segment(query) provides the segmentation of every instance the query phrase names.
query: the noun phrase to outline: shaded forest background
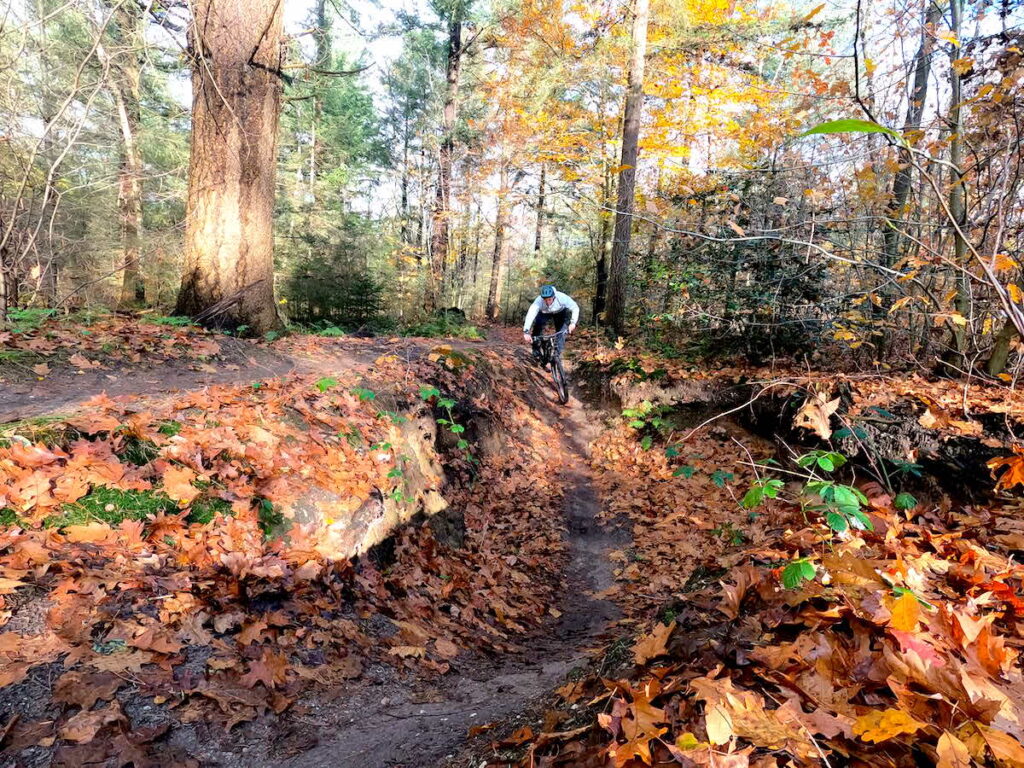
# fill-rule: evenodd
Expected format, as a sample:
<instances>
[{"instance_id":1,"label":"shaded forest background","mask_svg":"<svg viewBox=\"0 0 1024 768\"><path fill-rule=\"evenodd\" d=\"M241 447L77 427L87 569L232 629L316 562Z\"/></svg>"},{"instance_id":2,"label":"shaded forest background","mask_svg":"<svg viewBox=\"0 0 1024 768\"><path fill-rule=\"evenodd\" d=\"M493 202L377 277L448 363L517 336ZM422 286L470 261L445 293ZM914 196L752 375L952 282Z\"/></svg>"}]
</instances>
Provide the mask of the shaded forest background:
<instances>
[{"instance_id":1,"label":"shaded forest background","mask_svg":"<svg viewBox=\"0 0 1024 768\"><path fill-rule=\"evenodd\" d=\"M130 0L11 0L0 19L0 314L12 326L43 313L125 310L186 314L239 333L277 332L290 324L321 332L429 330L439 308L460 308L473 321L518 322L540 283L553 282L580 300L586 321L620 334L636 330L661 351L744 354L756 362L778 355L806 356L818 364L919 365L955 374L981 370L1011 382L1019 371L1021 315L1021 130L1024 78L1022 11L1011 1L749 2L730 0L563 2L556 0L429 0L413 12L319 0L299 9L261 0L153 3ZM208 210L238 192L212 188L234 173L245 197L262 188L272 222ZM209 165L232 140L242 168ZM252 28L253 40L213 30Z\"/></svg>"}]
</instances>

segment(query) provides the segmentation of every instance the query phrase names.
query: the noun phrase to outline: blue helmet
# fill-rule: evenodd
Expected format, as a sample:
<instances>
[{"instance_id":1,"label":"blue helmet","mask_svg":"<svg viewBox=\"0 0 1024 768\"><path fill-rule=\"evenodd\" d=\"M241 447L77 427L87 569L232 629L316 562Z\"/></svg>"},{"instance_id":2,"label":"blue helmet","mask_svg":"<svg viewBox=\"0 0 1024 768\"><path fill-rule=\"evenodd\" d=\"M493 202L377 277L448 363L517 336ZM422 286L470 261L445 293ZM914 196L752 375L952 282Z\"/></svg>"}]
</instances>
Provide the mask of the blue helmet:
<instances>
[{"instance_id":1,"label":"blue helmet","mask_svg":"<svg viewBox=\"0 0 1024 768\"><path fill-rule=\"evenodd\" d=\"M555 296L555 290L554 286L550 285L546 285L541 288L540 293L541 298L550 298Z\"/></svg>"}]
</instances>

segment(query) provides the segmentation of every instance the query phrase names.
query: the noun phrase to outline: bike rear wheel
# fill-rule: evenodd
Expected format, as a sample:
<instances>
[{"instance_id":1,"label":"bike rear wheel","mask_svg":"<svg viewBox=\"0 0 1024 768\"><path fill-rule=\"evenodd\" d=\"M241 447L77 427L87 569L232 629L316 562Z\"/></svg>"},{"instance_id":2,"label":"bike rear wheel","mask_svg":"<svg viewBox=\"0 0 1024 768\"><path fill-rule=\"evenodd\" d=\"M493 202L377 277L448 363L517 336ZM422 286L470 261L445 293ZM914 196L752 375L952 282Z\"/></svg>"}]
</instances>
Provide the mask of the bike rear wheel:
<instances>
[{"instance_id":1,"label":"bike rear wheel","mask_svg":"<svg viewBox=\"0 0 1024 768\"><path fill-rule=\"evenodd\" d=\"M569 401L568 383L564 371L560 355L555 355L551 367L551 374L560 403L565 404Z\"/></svg>"}]
</instances>

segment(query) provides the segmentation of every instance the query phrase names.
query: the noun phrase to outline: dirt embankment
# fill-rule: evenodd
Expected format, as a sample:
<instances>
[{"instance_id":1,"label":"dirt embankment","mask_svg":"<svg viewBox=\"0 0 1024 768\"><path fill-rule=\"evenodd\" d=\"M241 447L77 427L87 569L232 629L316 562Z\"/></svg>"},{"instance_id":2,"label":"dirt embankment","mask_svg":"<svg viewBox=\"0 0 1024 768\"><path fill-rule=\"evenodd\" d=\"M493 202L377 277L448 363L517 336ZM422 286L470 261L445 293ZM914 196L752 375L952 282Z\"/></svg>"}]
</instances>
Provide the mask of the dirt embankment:
<instances>
[{"instance_id":1,"label":"dirt embankment","mask_svg":"<svg viewBox=\"0 0 1024 768\"><path fill-rule=\"evenodd\" d=\"M306 373L164 393L151 390L97 401L63 418L10 426L5 432L3 500L13 521L0 532L0 567L6 580L0 637L0 708L6 726L3 758L17 765L118 764L130 755L139 765L360 765L433 765L460 745L470 726L499 719L558 682L616 614L596 593L610 585L610 567L603 555L618 540L595 522L597 507L585 458L587 416L555 404L549 384L513 350L405 342L362 346L359 361L339 371L337 351L348 345L328 343Z\"/></svg>"}]
</instances>

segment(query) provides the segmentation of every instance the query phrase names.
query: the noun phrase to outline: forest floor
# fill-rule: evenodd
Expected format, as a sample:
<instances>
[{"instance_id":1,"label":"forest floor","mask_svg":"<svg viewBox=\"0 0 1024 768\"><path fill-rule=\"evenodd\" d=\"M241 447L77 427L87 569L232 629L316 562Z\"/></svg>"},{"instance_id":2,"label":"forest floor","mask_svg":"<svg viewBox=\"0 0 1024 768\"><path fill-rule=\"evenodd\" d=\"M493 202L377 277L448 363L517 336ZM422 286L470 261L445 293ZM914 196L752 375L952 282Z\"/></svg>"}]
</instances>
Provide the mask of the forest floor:
<instances>
[{"instance_id":1,"label":"forest floor","mask_svg":"<svg viewBox=\"0 0 1024 768\"><path fill-rule=\"evenodd\" d=\"M1024 686L1017 648L1024 646L1024 571L1014 562L1024 543L1016 485L1024 483L1024 462L1013 446L1023 409L1006 389L910 376L854 375L746 367L714 370L583 340L574 347L578 398L562 408L511 332L493 331L488 342L298 337L255 343L134 320L103 319L83 329L54 323L0 339L0 597L0 766L355 766L674 765L747 766L863 764L1024 765ZM405 522L384 542L357 559L335 557L349 521L440 492L449 508ZM390 441L426 414L432 424L427 457L400 455ZM963 477L984 488L991 456L1002 496L948 492ZM316 529L275 530L312 504L327 508ZM443 476L412 488L413 465L443 462ZM944 470L945 489L918 461ZM801 444L809 462L793 462L789 447Z\"/></svg>"}]
</instances>

